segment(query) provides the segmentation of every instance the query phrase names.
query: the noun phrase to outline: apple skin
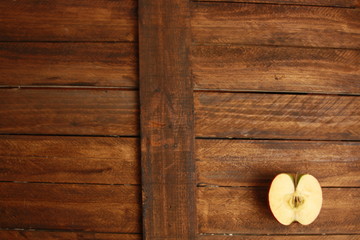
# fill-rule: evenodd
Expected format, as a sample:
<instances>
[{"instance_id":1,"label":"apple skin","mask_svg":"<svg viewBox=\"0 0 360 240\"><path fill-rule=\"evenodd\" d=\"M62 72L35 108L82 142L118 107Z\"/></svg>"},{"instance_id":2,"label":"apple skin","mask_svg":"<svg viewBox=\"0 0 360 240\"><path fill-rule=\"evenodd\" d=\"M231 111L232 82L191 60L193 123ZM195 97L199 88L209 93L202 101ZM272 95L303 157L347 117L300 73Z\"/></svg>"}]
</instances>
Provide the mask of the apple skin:
<instances>
[{"instance_id":1,"label":"apple skin","mask_svg":"<svg viewBox=\"0 0 360 240\"><path fill-rule=\"evenodd\" d=\"M319 214L322 206L322 193L320 184L316 178L309 174L297 174L281 173L276 176L272 182L269 192L269 202L270 208L275 218L283 225L289 225L294 222L298 222L303 225L307 225L313 222Z\"/></svg>"}]
</instances>

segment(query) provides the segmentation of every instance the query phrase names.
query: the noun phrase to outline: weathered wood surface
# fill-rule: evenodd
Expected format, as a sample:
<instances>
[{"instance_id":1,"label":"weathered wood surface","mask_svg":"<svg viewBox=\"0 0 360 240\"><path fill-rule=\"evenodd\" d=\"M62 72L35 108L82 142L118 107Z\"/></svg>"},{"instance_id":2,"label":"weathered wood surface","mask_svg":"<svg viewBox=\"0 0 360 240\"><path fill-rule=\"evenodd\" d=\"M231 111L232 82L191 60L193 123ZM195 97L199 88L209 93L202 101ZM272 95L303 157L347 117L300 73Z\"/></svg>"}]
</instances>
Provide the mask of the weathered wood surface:
<instances>
[{"instance_id":1,"label":"weathered wood surface","mask_svg":"<svg viewBox=\"0 0 360 240\"><path fill-rule=\"evenodd\" d=\"M198 198L198 220L200 233L230 233L253 234L313 234L332 233L330 234L345 233L349 234L354 233L359 234L360 211L358 207L358 203L360 196L360 188L323 188L323 205L319 217L311 225L305 226L298 224L293 224L289 226L282 225L273 217L268 205L268 188L233 188L213 187L211 188L198 188L197 194Z\"/></svg>"},{"instance_id":2,"label":"weathered wood surface","mask_svg":"<svg viewBox=\"0 0 360 240\"><path fill-rule=\"evenodd\" d=\"M189 1L179 0L139 0L139 39L140 83L141 123L142 189L143 193L143 218L145 239L150 240L168 239L173 240L190 240L195 238L196 225L195 198L195 163L193 159L194 136L193 131L193 88L189 63L190 29L190 18Z\"/></svg>"},{"instance_id":3,"label":"weathered wood surface","mask_svg":"<svg viewBox=\"0 0 360 240\"><path fill-rule=\"evenodd\" d=\"M360 94L360 50L329 49L278 47L271 47L259 46L255 47L247 46L227 46L200 45L193 46L192 55L192 70L196 89L207 89L233 91L259 91L282 92L343 93Z\"/></svg>"},{"instance_id":4,"label":"weathered wood surface","mask_svg":"<svg viewBox=\"0 0 360 240\"><path fill-rule=\"evenodd\" d=\"M68 137L46 136L6 136L0 136L0 181L52 182L71 183L90 183L113 184L140 184L140 160L139 151L140 145L138 139L132 138L86 137Z\"/></svg>"},{"instance_id":5,"label":"weathered wood surface","mask_svg":"<svg viewBox=\"0 0 360 240\"><path fill-rule=\"evenodd\" d=\"M138 91L100 90L44 89L2 89L0 92L0 133L35 134L102 135L138 135Z\"/></svg>"},{"instance_id":6,"label":"weathered wood surface","mask_svg":"<svg viewBox=\"0 0 360 240\"><path fill-rule=\"evenodd\" d=\"M360 140L360 98L355 96L308 95L268 94L236 93L221 93L197 92L195 95L195 111L196 135L200 137L245 138L297 139L346 140Z\"/></svg>"},{"instance_id":7,"label":"weathered wood surface","mask_svg":"<svg viewBox=\"0 0 360 240\"><path fill-rule=\"evenodd\" d=\"M140 188L136 186L89 185L57 184L42 184L0 183L0 209L1 213L0 224L2 228L39 229L48 229L71 230L97 232L102 232L137 233L141 232L141 201Z\"/></svg>"},{"instance_id":8,"label":"weathered wood surface","mask_svg":"<svg viewBox=\"0 0 360 240\"><path fill-rule=\"evenodd\" d=\"M194 1L215 2L229 2L254 3L281 4L290 4L299 5L316 6L320 6L341 7L348 7L352 8L356 7L360 7L360 2L357 0L194 0Z\"/></svg>"},{"instance_id":9,"label":"weathered wood surface","mask_svg":"<svg viewBox=\"0 0 360 240\"><path fill-rule=\"evenodd\" d=\"M357 240L359 239L359 235L302 235L304 236L295 235L277 236L279 235L273 236L253 236L249 235L243 236L236 235L232 236L208 235L202 235L197 238L199 240Z\"/></svg>"},{"instance_id":10,"label":"weathered wood surface","mask_svg":"<svg viewBox=\"0 0 360 240\"><path fill-rule=\"evenodd\" d=\"M309 173L315 176L320 182L323 187L360 187L360 142L354 142L296 141L266 141L256 140L252 141L244 140L209 140L197 139L195 155L197 170L197 183L203 185L236 186L268 186L276 174L284 172L303 173Z\"/></svg>"},{"instance_id":11,"label":"weathered wood surface","mask_svg":"<svg viewBox=\"0 0 360 240\"><path fill-rule=\"evenodd\" d=\"M138 86L137 61L136 45L131 43L38 43L0 43L0 85L6 85L15 86L22 85L59 86L63 85L72 86L90 86L131 87L133 88Z\"/></svg>"},{"instance_id":12,"label":"weathered wood surface","mask_svg":"<svg viewBox=\"0 0 360 240\"><path fill-rule=\"evenodd\" d=\"M204 3L198 2L192 5L192 29L193 41L196 43L209 43L220 44L229 43L259 45L276 45L339 48L360 48L360 11L356 9L314 7L300 6L257 4L229 3Z\"/></svg>"},{"instance_id":13,"label":"weathered wood surface","mask_svg":"<svg viewBox=\"0 0 360 240\"><path fill-rule=\"evenodd\" d=\"M0 40L3 41L135 41L137 37L137 1L133 0L123 0L119 1L107 0L90 1L86 0L77 0L76 2L65 0L43 0L39 1L25 0L19 0L15 1L0 1Z\"/></svg>"},{"instance_id":14,"label":"weathered wood surface","mask_svg":"<svg viewBox=\"0 0 360 240\"><path fill-rule=\"evenodd\" d=\"M24 231L4 230L0 230L0 238L7 240L7 239L12 240L40 240L38 239L45 240L72 240L76 239L83 240L139 240L143 239L141 234L126 234L104 233L100 233L78 232L68 232L46 231Z\"/></svg>"}]
</instances>

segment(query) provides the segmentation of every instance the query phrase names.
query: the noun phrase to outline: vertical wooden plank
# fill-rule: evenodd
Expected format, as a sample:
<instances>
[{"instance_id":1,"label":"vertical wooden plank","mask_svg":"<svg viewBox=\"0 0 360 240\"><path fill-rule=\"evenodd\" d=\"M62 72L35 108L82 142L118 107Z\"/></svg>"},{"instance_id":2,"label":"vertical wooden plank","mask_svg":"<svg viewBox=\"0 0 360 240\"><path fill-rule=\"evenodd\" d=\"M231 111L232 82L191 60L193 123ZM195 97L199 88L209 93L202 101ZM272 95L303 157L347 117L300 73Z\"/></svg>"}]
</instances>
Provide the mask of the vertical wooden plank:
<instances>
[{"instance_id":1,"label":"vertical wooden plank","mask_svg":"<svg viewBox=\"0 0 360 240\"><path fill-rule=\"evenodd\" d=\"M141 106L141 123L143 206L144 238L148 240L159 239L195 239L195 191L193 149L194 142L193 97L193 87L190 75L189 61L190 31L189 0L139 0L139 7L140 98Z\"/></svg>"}]
</instances>

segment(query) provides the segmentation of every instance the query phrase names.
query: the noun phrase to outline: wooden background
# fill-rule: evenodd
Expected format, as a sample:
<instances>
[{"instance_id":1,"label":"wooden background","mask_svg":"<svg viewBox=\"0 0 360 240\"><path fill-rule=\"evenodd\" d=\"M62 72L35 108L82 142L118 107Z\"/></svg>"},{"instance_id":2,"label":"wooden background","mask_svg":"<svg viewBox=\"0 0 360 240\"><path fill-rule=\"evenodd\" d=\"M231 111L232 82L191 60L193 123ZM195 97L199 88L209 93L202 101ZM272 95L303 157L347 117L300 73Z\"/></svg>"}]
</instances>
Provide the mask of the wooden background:
<instances>
[{"instance_id":1,"label":"wooden background","mask_svg":"<svg viewBox=\"0 0 360 240\"><path fill-rule=\"evenodd\" d=\"M360 238L360 113L360 2L356 0L202 0L118 0L75 0L7 1L0 1L0 239L56 240L85 239L89 240L188 239L213 240L354 240ZM304 172L316 176L323 187L323 208L317 220L309 226L294 224L288 227L280 225L271 214L266 200L271 179L280 172Z\"/></svg>"}]
</instances>

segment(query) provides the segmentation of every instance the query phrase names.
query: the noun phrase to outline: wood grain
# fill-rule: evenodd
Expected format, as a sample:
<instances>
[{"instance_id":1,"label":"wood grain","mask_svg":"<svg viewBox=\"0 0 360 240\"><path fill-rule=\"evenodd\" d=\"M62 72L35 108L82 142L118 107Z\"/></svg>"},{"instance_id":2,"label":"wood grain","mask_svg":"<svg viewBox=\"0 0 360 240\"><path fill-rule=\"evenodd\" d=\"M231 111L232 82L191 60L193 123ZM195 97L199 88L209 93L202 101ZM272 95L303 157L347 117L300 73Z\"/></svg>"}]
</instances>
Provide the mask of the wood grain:
<instances>
[{"instance_id":1,"label":"wood grain","mask_svg":"<svg viewBox=\"0 0 360 240\"><path fill-rule=\"evenodd\" d=\"M0 136L0 181L52 182L73 183L90 183L113 184L140 184L140 157L139 155L140 147L138 139L132 138L86 137L67 137L45 136Z\"/></svg>"},{"instance_id":2,"label":"wood grain","mask_svg":"<svg viewBox=\"0 0 360 240\"><path fill-rule=\"evenodd\" d=\"M138 86L137 61L136 45L131 43L28 43L16 43L0 43L0 85L8 85L12 86L25 85L60 86L62 85L73 86L95 86L118 87L130 87L134 88Z\"/></svg>"},{"instance_id":3,"label":"wood grain","mask_svg":"<svg viewBox=\"0 0 360 240\"><path fill-rule=\"evenodd\" d=\"M359 79L360 73L360 51L356 50L326 49L306 48L273 47L229 46L199 45L193 46L192 55L192 70L196 89L208 89L234 91L259 91L282 92L301 92L324 93L341 93L360 94L360 83Z\"/></svg>"},{"instance_id":4,"label":"wood grain","mask_svg":"<svg viewBox=\"0 0 360 240\"><path fill-rule=\"evenodd\" d=\"M274 177L279 173L285 172L296 173L309 173L315 176L320 182L323 187L360 187L360 142L292 141L265 141L257 140L253 141L239 140L209 140L197 139L195 152L197 171L197 183L204 185L237 186L268 186Z\"/></svg>"},{"instance_id":5,"label":"wood grain","mask_svg":"<svg viewBox=\"0 0 360 240\"><path fill-rule=\"evenodd\" d=\"M247 138L295 139L348 140L360 140L360 98L353 96L309 95L267 94L235 93L220 93L198 92L195 95L195 111L196 135L200 137Z\"/></svg>"},{"instance_id":6,"label":"wood grain","mask_svg":"<svg viewBox=\"0 0 360 240\"><path fill-rule=\"evenodd\" d=\"M137 91L99 90L47 89L2 89L0 92L0 133L35 134L102 135L138 135L138 106Z\"/></svg>"},{"instance_id":7,"label":"wood grain","mask_svg":"<svg viewBox=\"0 0 360 240\"><path fill-rule=\"evenodd\" d=\"M299 5L316 6L320 6L341 7L360 7L360 3L359 0L207 0L204 2L235 2L258 3L279 4L290 4ZM205 1L203 0L193 0L196 1Z\"/></svg>"},{"instance_id":8,"label":"wood grain","mask_svg":"<svg viewBox=\"0 0 360 240\"><path fill-rule=\"evenodd\" d=\"M179 0L139 0L139 28L140 80L141 126L141 143L143 206L144 239L151 240L167 239L172 240L191 240L195 238L196 223L195 198L195 164L193 158L194 136L193 101L193 86L191 76L189 58L189 49L191 41L190 34L190 18L189 1Z\"/></svg>"},{"instance_id":9,"label":"wood grain","mask_svg":"<svg viewBox=\"0 0 360 240\"><path fill-rule=\"evenodd\" d=\"M360 196L360 188L323 188L323 205L319 217L310 225L304 226L300 224L293 224L289 226L282 225L273 217L268 205L267 195L269 189L249 188L223 188L216 187L212 188L198 188L197 194L198 198L198 211L199 233L228 233L251 234L330 234L346 233L349 234L354 233L359 234L360 212L358 205L358 200Z\"/></svg>"},{"instance_id":10,"label":"wood grain","mask_svg":"<svg viewBox=\"0 0 360 240\"><path fill-rule=\"evenodd\" d=\"M209 235L202 235L197 238L197 239L202 240L358 240L359 236L360 235L306 235L301 236L297 235L293 235L279 236L278 235L274 236L253 236L249 235L243 236L239 235L231 236Z\"/></svg>"},{"instance_id":11,"label":"wood grain","mask_svg":"<svg viewBox=\"0 0 360 240\"><path fill-rule=\"evenodd\" d=\"M141 234L123 234L101 233L75 232L67 232L45 231L14 231L0 230L0 239L33 240L72 240L76 239L83 240L139 240L143 239Z\"/></svg>"},{"instance_id":12,"label":"wood grain","mask_svg":"<svg viewBox=\"0 0 360 240\"><path fill-rule=\"evenodd\" d=\"M139 233L141 230L140 190L138 186L85 185L61 184L31 184L9 183L0 183L0 209L2 216L0 219L0 224L2 228L39 229L51 229L83 231L100 232Z\"/></svg>"},{"instance_id":13,"label":"wood grain","mask_svg":"<svg viewBox=\"0 0 360 240\"><path fill-rule=\"evenodd\" d=\"M360 11L356 9L315 7L260 4L224 3L202 3L198 2L192 5L192 25L193 41L196 43L211 43L218 44L231 43L235 44L298 46L315 47L340 48L360 48Z\"/></svg>"},{"instance_id":14,"label":"wood grain","mask_svg":"<svg viewBox=\"0 0 360 240\"><path fill-rule=\"evenodd\" d=\"M123 0L119 1L107 0L90 1L84 0L79 0L75 2L64 0L43 0L39 1L25 0L19 0L15 1L1 1L0 6L0 40L3 41L135 41L137 37L137 5L135 0Z\"/></svg>"}]
</instances>

